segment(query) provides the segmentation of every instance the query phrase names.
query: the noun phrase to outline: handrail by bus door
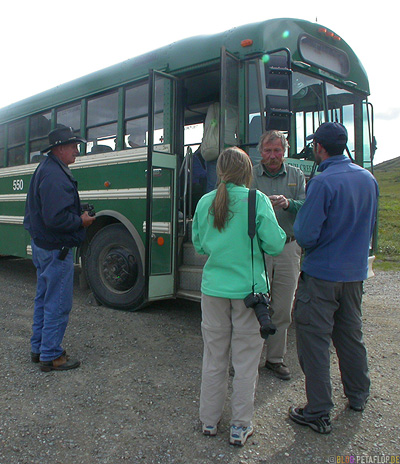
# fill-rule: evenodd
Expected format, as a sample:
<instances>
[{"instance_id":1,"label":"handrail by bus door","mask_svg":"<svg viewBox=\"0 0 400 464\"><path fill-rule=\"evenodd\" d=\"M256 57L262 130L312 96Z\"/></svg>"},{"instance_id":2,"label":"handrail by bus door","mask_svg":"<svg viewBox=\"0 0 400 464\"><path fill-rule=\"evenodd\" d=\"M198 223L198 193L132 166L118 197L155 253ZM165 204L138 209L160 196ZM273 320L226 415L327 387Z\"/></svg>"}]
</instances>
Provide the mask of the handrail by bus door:
<instances>
[{"instance_id":1,"label":"handrail by bus door","mask_svg":"<svg viewBox=\"0 0 400 464\"><path fill-rule=\"evenodd\" d=\"M374 134L374 109L372 103L368 102L366 107L367 111L367 117L369 137L370 151L371 173L374 174L374 168L373 163L375 152L377 148L376 140ZM371 241L372 247L372 253L376 252L378 248L378 232L379 216L379 212L375 223L372 237Z\"/></svg>"},{"instance_id":2,"label":"handrail by bus door","mask_svg":"<svg viewBox=\"0 0 400 464\"><path fill-rule=\"evenodd\" d=\"M186 235L187 225L187 220L192 218L193 211L192 210L192 187L193 165L193 154L192 150L189 145L187 148L186 154L180 168L179 173L179 179L183 179L184 186L183 189L183 193L181 201L182 209L182 214L183 226L179 233L179 236L183 237Z\"/></svg>"},{"instance_id":3,"label":"handrail by bus door","mask_svg":"<svg viewBox=\"0 0 400 464\"><path fill-rule=\"evenodd\" d=\"M371 173L373 174L374 170L373 167L373 163L374 157L377 147L376 140L374 134L374 109L372 103L368 102L367 103L367 118L368 126L370 151Z\"/></svg>"}]
</instances>

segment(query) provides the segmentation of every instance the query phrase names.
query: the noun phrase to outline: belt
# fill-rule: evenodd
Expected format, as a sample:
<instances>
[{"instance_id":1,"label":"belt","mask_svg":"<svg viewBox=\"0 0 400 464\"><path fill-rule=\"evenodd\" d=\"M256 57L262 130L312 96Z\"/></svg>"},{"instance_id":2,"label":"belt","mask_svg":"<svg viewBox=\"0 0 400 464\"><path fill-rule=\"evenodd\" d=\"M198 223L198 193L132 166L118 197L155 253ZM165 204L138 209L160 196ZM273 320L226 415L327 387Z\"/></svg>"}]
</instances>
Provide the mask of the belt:
<instances>
[{"instance_id":1,"label":"belt","mask_svg":"<svg viewBox=\"0 0 400 464\"><path fill-rule=\"evenodd\" d=\"M291 242L296 240L295 237L289 237L289 235L286 239L285 244L287 244Z\"/></svg>"}]
</instances>

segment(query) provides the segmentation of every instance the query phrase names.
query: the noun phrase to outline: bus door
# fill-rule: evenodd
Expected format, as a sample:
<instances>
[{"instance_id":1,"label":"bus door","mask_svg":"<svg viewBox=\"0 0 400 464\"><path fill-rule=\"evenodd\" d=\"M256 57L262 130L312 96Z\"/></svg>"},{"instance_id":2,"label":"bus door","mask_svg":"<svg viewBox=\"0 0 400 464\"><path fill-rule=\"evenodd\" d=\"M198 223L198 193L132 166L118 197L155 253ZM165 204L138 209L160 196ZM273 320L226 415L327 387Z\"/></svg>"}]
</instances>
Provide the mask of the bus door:
<instances>
[{"instance_id":1,"label":"bus door","mask_svg":"<svg viewBox=\"0 0 400 464\"><path fill-rule=\"evenodd\" d=\"M145 226L146 236L145 265L146 296L148 300L154 300L174 296L175 288L175 246L177 203L177 161L176 148L177 82L176 78L161 72L150 70L149 91L148 151L147 170L147 205Z\"/></svg>"},{"instance_id":2,"label":"bus door","mask_svg":"<svg viewBox=\"0 0 400 464\"><path fill-rule=\"evenodd\" d=\"M220 126L219 153L227 146L235 146L239 145L239 77L240 61L223 47L221 49L221 72L220 95L220 105L221 107L219 128Z\"/></svg>"}]
</instances>

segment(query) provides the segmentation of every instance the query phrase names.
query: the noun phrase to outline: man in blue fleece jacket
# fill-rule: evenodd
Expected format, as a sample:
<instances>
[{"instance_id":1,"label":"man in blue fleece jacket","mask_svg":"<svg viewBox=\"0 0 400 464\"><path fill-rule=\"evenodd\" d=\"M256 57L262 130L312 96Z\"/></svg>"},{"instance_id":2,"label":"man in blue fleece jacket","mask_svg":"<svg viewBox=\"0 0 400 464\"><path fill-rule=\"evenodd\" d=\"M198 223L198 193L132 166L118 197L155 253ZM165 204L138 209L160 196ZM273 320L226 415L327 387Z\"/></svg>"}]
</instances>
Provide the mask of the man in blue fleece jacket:
<instances>
[{"instance_id":1,"label":"man in blue fleece jacket","mask_svg":"<svg viewBox=\"0 0 400 464\"><path fill-rule=\"evenodd\" d=\"M298 358L305 376L307 403L304 408L294 407L289 408L289 417L297 423L308 426L318 433L329 433L331 429L329 413L333 406L331 394L329 346L331 339L336 349L345 394L349 401L349 407L356 411L363 411L369 395L370 382L368 368L367 354L363 340L361 312L363 281L367 276L369 247L376 219L379 190L376 180L368 171L355 164L343 153L348 139L346 129L341 123L329 122L321 125L312 136L315 156L319 174L308 182L306 200L296 217L294 232L297 242L305 251L297 293L294 314L296 329Z\"/></svg>"}]
</instances>

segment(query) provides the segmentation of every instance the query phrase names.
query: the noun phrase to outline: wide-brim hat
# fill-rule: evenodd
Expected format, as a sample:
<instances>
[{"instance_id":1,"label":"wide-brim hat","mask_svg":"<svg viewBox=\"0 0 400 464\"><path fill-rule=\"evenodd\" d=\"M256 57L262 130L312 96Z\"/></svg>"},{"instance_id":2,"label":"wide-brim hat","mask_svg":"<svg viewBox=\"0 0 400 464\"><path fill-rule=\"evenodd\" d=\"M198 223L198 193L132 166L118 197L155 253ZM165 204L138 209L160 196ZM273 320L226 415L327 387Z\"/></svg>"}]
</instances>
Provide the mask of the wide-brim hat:
<instances>
[{"instance_id":1,"label":"wide-brim hat","mask_svg":"<svg viewBox=\"0 0 400 464\"><path fill-rule=\"evenodd\" d=\"M87 143L87 141L79 135L74 134L72 127L62 126L64 125L59 125L56 129L52 130L48 135L49 139L49 146L42 150L40 152L45 153L49 151L53 148L57 146L64 145L72 143Z\"/></svg>"}]
</instances>

